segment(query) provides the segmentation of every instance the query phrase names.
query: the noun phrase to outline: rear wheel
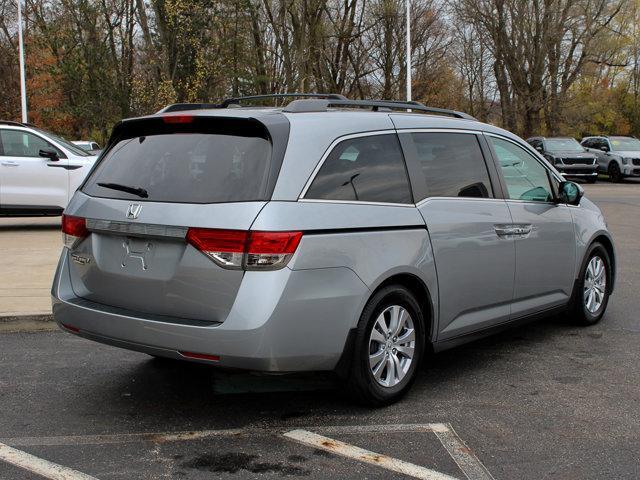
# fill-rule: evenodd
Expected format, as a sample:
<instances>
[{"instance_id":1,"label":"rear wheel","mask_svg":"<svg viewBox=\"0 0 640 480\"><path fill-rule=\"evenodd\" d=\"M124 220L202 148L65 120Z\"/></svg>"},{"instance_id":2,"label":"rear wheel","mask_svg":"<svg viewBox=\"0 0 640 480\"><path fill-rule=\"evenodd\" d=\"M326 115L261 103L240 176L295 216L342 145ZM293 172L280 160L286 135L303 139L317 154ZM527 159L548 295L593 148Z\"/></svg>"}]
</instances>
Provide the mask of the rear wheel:
<instances>
[{"instance_id":1,"label":"rear wheel","mask_svg":"<svg viewBox=\"0 0 640 480\"><path fill-rule=\"evenodd\" d=\"M611 279L611 265L609 256L605 248L600 243L594 243L589 249L581 270L577 286L577 290L574 294L572 313L576 324L587 326L596 324L602 319L608 304Z\"/></svg>"},{"instance_id":2,"label":"rear wheel","mask_svg":"<svg viewBox=\"0 0 640 480\"><path fill-rule=\"evenodd\" d=\"M611 161L608 168L608 174L609 176L611 181L615 183L620 183L623 179L621 171L619 166L617 162L615 161Z\"/></svg>"},{"instance_id":3,"label":"rear wheel","mask_svg":"<svg viewBox=\"0 0 640 480\"><path fill-rule=\"evenodd\" d=\"M381 406L390 404L400 399L408 390L415 379L424 352L424 317L418 302L409 290L399 285L392 285L383 288L374 294L363 311L357 329L352 362L346 385L351 394L360 402L373 406Z\"/></svg>"}]
</instances>

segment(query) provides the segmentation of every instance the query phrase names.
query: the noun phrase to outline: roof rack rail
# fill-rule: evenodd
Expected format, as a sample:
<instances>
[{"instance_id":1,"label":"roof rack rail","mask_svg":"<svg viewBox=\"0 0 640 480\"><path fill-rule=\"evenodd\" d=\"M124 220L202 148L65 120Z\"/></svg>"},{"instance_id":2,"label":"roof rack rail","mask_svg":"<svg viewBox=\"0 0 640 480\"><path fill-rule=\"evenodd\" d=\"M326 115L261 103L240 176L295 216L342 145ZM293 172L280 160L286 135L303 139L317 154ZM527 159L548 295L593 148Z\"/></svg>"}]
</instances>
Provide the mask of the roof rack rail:
<instances>
[{"instance_id":1,"label":"roof rack rail","mask_svg":"<svg viewBox=\"0 0 640 480\"><path fill-rule=\"evenodd\" d=\"M326 111L327 108L334 107L342 107L369 108L374 111L410 110L418 112L445 115L449 115L457 118L471 120L477 120L473 117L463 112L452 110L426 106L420 102L412 101L380 100L359 100L337 99L320 99L318 100L297 100L290 103L284 110L286 112L295 113L321 111Z\"/></svg>"},{"instance_id":2,"label":"roof rack rail","mask_svg":"<svg viewBox=\"0 0 640 480\"><path fill-rule=\"evenodd\" d=\"M279 94L269 94L235 97L224 99L220 104L210 103L179 103L168 105L156 113L164 113L189 110L211 109L228 108L231 106L239 106L241 102L252 100L274 99L285 98L293 98L297 97L301 98L314 99L348 100L345 96L338 94L299 93L283 93Z\"/></svg>"},{"instance_id":3,"label":"roof rack rail","mask_svg":"<svg viewBox=\"0 0 640 480\"><path fill-rule=\"evenodd\" d=\"M27 122L27 124L19 122L13 121L4 120L0 120L0 124L6 125L17 126L30 126Z\"/></svg>"}]
</instances>

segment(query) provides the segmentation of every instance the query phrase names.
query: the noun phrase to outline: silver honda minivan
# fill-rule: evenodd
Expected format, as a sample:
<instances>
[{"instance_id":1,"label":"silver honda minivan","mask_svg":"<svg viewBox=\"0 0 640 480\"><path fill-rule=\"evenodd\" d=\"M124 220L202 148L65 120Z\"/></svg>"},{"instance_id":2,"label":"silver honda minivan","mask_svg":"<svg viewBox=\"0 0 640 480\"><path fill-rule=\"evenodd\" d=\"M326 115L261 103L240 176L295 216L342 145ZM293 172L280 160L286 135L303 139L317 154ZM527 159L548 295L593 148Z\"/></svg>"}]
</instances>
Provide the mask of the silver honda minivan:
<instances>
[{"instance_id":1,"label":"silver honda minivan","mask_svg":"<svg viewBox=\"0 0 640 480\"><path fill-rule=\"evenodd\" d=\"M371 405L390 404L407 392L426 353L446 349L517 323L564 311L580 324L588 326L601 320L614 286L616 264L613 241L601 211L523 140L505 130L479 122L465 114L412 103L349 100L339 95L298 95L282 109L240 105L256 98L230 99L220 104L176 104L148 117L126 119L115 126L106 150L64 212L62 229L65 243L52 288L54 317L62 329L88 339L157 356L263 372L336 371L356 398Z\"/></svg>"}]
</instances>

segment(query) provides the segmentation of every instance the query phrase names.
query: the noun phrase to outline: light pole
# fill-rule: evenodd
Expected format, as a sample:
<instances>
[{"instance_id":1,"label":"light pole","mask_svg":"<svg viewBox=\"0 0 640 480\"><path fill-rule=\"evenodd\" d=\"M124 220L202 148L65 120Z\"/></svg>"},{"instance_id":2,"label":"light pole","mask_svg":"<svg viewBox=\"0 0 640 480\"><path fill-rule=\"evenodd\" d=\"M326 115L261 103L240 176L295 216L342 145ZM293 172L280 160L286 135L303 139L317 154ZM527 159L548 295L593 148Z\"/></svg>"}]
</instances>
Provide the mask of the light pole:
<instances>
[{"instance_id":1,"label":"light pole","mask_svg":"<svg viewBox=\"0 0 640 480\"><path fill-rule=\"evenodd\" d=\"M410 0L405 0L406 8L406 97L407 101L412 101L411 82L411 48L410 25Z\"/></svg>"},{"instance_id":2,"label":"light pole","mask_svg":"<svg viewBox=\"0 0 640 480\"><path fill-rule=\"evenodd\" d=\"M18 26L19 48L19 59L20 77L21 99L22 120L23 124L28 122L26 93L25 72L24 52L22 20L22 0L18 0Z\"/></svg>"}]
</instances>

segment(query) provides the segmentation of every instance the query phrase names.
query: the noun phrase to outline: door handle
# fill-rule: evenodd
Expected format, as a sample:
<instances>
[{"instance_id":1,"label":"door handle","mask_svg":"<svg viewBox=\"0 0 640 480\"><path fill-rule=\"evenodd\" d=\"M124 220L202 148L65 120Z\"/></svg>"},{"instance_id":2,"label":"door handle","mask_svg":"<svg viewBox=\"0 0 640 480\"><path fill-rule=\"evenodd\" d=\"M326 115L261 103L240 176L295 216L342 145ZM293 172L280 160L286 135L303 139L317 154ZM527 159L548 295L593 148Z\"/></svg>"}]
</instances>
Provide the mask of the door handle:
<instances>
[{"instance_id":1,"label":"door handle","mask_svg":"<svg viewBox=\"0 0 640 480\"><path fill-rule=\"evenodd\" d=\"M11 167L19 166L20 165L16 162L12 161L4 161L0 162L1 165Z\"/></svg>"},{"instance_id":2,"label":"door handle","mask_svg":"<svg viewBox=\"0 0 640 480\"><path fill-rule=\"evenodd\" d=\"M498 224L493 226L496 233L499 237L526 237L531 233L532 229L532 224Z\"/></svg>"}]
</instances>

